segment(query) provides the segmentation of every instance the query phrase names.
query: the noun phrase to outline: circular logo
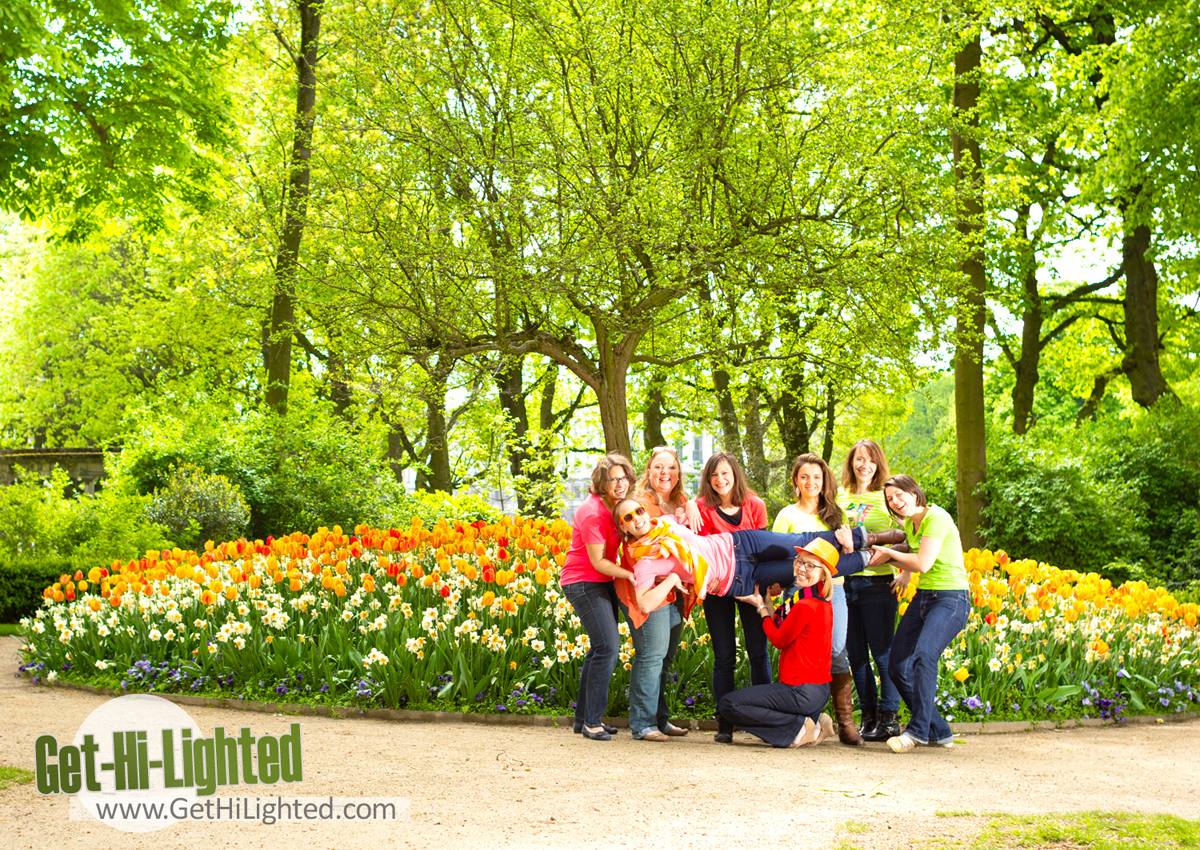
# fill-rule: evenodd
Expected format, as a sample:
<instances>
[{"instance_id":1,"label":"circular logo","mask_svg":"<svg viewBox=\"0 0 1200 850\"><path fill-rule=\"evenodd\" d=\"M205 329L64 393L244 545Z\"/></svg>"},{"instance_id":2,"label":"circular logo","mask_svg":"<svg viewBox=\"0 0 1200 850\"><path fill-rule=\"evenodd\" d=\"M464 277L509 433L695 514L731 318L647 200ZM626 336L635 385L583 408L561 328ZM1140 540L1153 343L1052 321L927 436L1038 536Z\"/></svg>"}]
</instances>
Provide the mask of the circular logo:
<instances>
[{"instance_id":1,"label":"circular logo","mask_svg":"<svg viewBox=\"0 0 1200 850\"><path fill-rule=\"evenodd\" d=\"M112 827L129 832L150 832L170 826L180 820L172 812L191 805L197 796L195 788L184 782L185 766L191 762L191 752L185 753L189 741L201 738L200 729L188 713L176 704L154 695L137 694L122 696L106 702L90 714L76 732L73 742L87 758L94 759L94 781L84 785L74 799L91 815Z\"/></svg>"}]
</instances>

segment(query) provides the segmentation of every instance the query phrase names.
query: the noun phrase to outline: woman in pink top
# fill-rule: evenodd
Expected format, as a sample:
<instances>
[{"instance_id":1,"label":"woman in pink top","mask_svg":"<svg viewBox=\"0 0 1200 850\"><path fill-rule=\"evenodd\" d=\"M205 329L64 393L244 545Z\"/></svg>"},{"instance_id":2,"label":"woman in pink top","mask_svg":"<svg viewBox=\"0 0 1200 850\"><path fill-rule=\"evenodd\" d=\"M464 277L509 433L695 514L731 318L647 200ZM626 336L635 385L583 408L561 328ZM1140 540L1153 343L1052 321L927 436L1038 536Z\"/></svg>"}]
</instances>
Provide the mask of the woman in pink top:
<instances>
[{"instance_id":1,"label":"woman in pink top","mask_svg":"<svg viewBox=\"0 0 1200 850\"><path fill-rule=\"evenodd\" d=\"M599 461L592 473L590 495L575 513L570 547L559 577L564 594L573 607L589 638L590 647L583 661L574 719L574 731L594 740L610 740L616 729L601 722L607 707L609 683L618 658L620 639L617 624L617 598L613 583L613 577L632 578L632 573L617 564L619 541L612 515L612 507L625 496L634 479L634 470L630 461L620 454L609 454Z\"/></svg>"}]
</instances>

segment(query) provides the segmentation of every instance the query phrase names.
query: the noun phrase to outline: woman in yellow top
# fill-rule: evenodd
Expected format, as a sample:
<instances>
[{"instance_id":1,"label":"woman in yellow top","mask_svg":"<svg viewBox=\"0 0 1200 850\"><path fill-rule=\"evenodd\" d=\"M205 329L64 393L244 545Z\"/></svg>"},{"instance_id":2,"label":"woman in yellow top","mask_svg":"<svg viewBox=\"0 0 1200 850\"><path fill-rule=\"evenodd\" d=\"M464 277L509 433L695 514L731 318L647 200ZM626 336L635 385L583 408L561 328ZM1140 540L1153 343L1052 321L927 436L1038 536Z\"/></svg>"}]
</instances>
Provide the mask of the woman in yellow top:
<instances>
[{"instance_id":1,"label":"woman in yellow top","mask_svg":"<svg viewBox=\"0 0 1200 850\"><path fill-rule=\"evenodd\" d=\"M836 479L827 463L818 455L810 453L797 456L792 467L791 478L797 502L782 508L771 529L777 532L791 532L834 531L848 523L844 511L837 503ZM840 742L847 745L865 746L865 741L859 733L853 719L853 682L846 650L847 612L843 578L835 578L832 600L833 621L831 671L831 689Z\"/></svg>"}]
</instances>

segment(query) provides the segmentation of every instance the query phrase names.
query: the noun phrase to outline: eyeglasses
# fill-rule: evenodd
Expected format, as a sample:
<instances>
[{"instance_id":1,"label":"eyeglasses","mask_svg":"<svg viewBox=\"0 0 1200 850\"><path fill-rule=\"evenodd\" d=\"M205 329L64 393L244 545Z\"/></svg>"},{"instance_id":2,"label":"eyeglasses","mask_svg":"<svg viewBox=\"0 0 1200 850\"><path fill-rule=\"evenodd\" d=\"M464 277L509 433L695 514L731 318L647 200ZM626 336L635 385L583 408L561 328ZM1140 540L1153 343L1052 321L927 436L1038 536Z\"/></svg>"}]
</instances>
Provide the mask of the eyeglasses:
<instances>
[{"instance_id":1,"label":"eyeglasses","mask_svg":"<svg viewBox=\"0 0 1200 850\"><path fill-rule=\"evenodd\" d=\"M629 480L628 476L610 476L606 479L609 484L615 483L624 482Z\"/></svg>"},{"instance_id":2,"label":"eyeglasses","mask_svg":"<svg viewBox=\"0 0 1200 850\"><path fill-rule=\"evenodd\" d=\"M646 508L643 506L639 506L632 511L625 513L620 519L621 523L627 523L632 522L634 518L644 516L646 513Z\"/></svg>"}]
</instances>

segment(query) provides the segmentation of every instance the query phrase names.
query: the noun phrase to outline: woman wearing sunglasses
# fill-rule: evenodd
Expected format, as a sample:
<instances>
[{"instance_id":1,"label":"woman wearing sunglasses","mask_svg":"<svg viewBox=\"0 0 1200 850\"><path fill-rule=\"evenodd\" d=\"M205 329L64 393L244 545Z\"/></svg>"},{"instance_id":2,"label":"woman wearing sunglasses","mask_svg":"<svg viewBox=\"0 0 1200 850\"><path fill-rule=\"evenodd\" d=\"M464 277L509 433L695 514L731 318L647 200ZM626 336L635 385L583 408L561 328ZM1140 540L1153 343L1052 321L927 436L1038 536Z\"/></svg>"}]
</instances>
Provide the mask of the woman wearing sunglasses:
<instances>
[{"instance_id":1,"label":"woman wearing sunglasses","mask_svg":"<svg viewBox=\"0 0 1200 850\"><path fill-rule=\"evenodd\" d=\"M609 683L618 658L620 639L617 622L618 601L613 582L613 578L632 578L632 573L617 564L619 540L612 514L613 506L625 497L633 480L634 470L629 460L618 454L609 454L599 460L591 475L590 494L575 513L570 546L560 576L563 593L574 609L588 635L590 647L583 661L574 720L574 731L590 739L608 741L616 729L601 722L607 708Z\"/></svg>"}]
</instances>

